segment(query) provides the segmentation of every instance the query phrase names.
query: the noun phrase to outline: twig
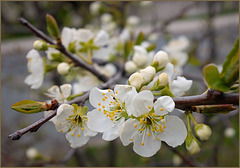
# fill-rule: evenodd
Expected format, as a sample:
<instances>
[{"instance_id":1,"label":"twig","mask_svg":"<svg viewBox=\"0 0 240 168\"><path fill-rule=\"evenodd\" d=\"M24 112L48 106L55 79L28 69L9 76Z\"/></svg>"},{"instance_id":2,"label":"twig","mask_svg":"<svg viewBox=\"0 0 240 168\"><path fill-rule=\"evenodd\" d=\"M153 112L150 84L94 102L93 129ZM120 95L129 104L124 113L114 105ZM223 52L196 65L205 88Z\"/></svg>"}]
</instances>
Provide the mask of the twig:
<instances>
[{"instance_id":1,"label":"twig","mask_svg":"<svg viewBox=\"0 0 240 168\"><path fill-rule=\"evenodd\" d=\"M8 137L12 139L13 140L18 140L25 134L30 131L30 132L34 132L38 130L43 124L55 116L57 112L57 109L58 108L60 104L54 108L56 108L56 109L53 109L53 112L52 112L45 117L36 122L32 124L27 127L17 131L12 134L11 133ZM123 72L123 65L119 64L120 63L115 63L119 69L117 74L112 78L105 83L98 87L102 89L107 88L112 88L116 83L122 76ZM76 103L82 105L84 105L85 101L88 99L90 92L91 91L87 91L86 93L81 96L76 98L71 101L70 101L65 104L71 104Z\"/></svg>"},{"instance_id":2,"label":"twig","mask_svg":"<svg viewBox=\"0 0 240 168\"><path fill-rule=\"evenodd\" d=\"M55 42L44 33L38 29L30 23L25 19L24 18L20 18L19 20L21 24L22 24L31 30L36 36L53 45L54 45L58 46L57 50L58 50L71 59L76 65L81 67L87 70L92 73L96 76L98 77L98 79L104 82L108 81L109 78L106 76L97 71L94 67L89 65L84 62L78 57L75 55L71 53L67 50L66 49L62 44L63 43L57 43Z\"/></svg>"},{"instance_id":3,"label":"twig","mask_svg":"<svg viewBox=\"0 0 240 168\"><path fill-rule=\"evenodd\" d=\"M193 96L178 97L174 98L173 99L175 103L175 108L181 109L184 110L187 108L191 108L191 106L200 105L209 105L224 104L228 104L239 105L239 94L237 93L222 93L218 91L209 89L206 94L199 95Z\"/></svg>"}]
</instances>

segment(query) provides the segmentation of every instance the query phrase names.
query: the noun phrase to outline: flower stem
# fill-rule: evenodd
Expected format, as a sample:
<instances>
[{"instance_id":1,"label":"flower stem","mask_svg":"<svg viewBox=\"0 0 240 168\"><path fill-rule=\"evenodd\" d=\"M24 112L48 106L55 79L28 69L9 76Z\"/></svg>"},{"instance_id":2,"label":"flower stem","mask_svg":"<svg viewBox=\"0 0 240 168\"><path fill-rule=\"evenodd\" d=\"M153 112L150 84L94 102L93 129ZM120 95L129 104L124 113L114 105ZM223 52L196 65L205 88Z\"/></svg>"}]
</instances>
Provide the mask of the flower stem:
<instances>
[{"instance_id":1,"label":"flower stem","mask_svg":"<svg viewBox=\"0 0 240 168\"><path fill-rule=\"evenodd\" d=\"M194 117L193 117L192 113L187 114L189 115L192 120L195 126L196 125L198 124Z\"/></svg>"},{"instance_id":2,"label":"flower stem","mask_svg":"<svg viewBox=\"0 0 240 168\"><path fill-rule=\"evenodd\" d=\"M191 119L189 113L187 116L187 124L188 134L192 134L191 123Z\"/></svg>"}]
</instances>

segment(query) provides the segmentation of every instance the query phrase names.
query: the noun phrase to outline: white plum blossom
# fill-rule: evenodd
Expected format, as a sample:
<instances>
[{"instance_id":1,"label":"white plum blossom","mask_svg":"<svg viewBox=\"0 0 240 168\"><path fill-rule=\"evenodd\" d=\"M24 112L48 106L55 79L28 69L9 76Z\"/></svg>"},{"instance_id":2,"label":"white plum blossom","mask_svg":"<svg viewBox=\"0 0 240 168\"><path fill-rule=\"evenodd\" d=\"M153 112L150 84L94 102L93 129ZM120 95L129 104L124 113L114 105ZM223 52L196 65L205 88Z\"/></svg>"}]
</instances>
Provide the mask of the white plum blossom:
<instances>
[{"instance_id":1,"label":"white plum blossom","mask_svg":"<svg viewBox=\"0 0 240 168\"><path fill-rule=\"evenodd\" d=\"M134 49L134 54L132 60L140 67L146 65L146 64L148 61L147 52L145 48L141 46L136 45L132 48Z\"/></svg>"},{"instance_id":2,"label":"white plum blossom","mask_svg":"<svg viewBox=\"0 0 240 168\"><path fill-rule=\"evenodd\" d=\"M161 141L165 141L169 146L175 147L182 144L187 136L187 131L185 126L182 120L176 116L172 116L166 115L174 110L175 104L173 100L168 96L159 97L155 103L153 103L154 98L152 93L149 91L143 91L139 93L132 93L133 95L130 101L126 102L127 114L135 116L127 120L121 128L120 137L124 147L133 142L133 150L138 154L144 157L150 157L154 155L160 149L161 145Z\"/></svg>"},{"instance_id":3,"label":"white plum blossom","mask_svg":"<svg viewBox=\"0 0 240 168\"><path fill-rule=\"evenodd\" d=\"M115 65L111 63L109 63L103 66L99 66L98 64L94 64L95 69L99 71L101 73L109 77L111 77L115 75L117 71L117 69Z\"/></svg>"},{"instance_id":4,"label":"white plum blossom","mask_svg":"<svg viewBox=\"0 0 240 168\"><path fill-rule=\"evenodd\" d=\"M170 40L167 45L163 47L165 51L169 52L172 53L170 52L182 51L186 50L189 46L190 43L187 37L185 36L179 36L178 38Z\"/></svg>"},{"instance_id":5,"label":"white plum blossom","mask_svg":"<svg viewBox=\"0 0 240 168\"><path fill-rule=\"evenodd\" d=\"M82 107L77 107L77 105L73 106L74 105L62 104L58 109L57 111L56 120L55 126L58 132L66 133L66 138L69 142L72 148L76 148L80 147L84 145L88 142L89 138L96 135L98 133L97 132L90 130L88 126L88 120L87 115L83 114Z\"/></svg>"},{"instance_id":6,"label":"white plum blossom","mask_svg":"<svg viewBox=\"0 0 240 168\"><path fill-rule=\"evenodd\" d=\"M48 89L48 92L44 94L52 98L57 100L59 103L63 103L67 102L67 98L71 95L71 91L72 87L71 84L64 84L60 86L60 88L56 85L55 85Z\"/></svg>"},{"instance_id":7,"label":"white plum blossom","mask_svg":"<svg viewBox=\"0 0 240 168\"><path fill-rule=\"evenodd\" d=\"M24 82L28 85L31 85L31 89L36 89L40 88L43 82L44 76L44 64L43 60L40 55L36 50L33 49L29 51L26 57L28 60L28 64L27 62L28 69L31 74L27 76Z\"/></svg>"},{"instance_id":8,"label":"white plum blossom","mask_svg":"<svg viewBox=\"0 0 240 168\"><path fill-rule=\"evenodd\" d=\"M96 108L92 111L87 113L87 118L88 116L89 121L88 125L90 129L103 133L103 134L102 138L107 141L110 141L116 139L119 135L119 130L121 126L125 121L125 118L127 115L125 104L126 99L131 96L134 89L133 87L126 85L116 85L114 89L114 91L109 89L107 90L101 90L97 88L93 88L90 93L89 100L92 106Z\"/></svg>"},{"instance_id":9,"label":"white plum blossom","mask_svg":"<svg viewBox=\"0 0 240 168\"><path fill-rule=\"evenodd\" d=\"M133 61L127 61L124 66L125 70L127 73L131 74L135 72L136 72L137 68L137 66L135 62Z\"/></svg>"},{"instance_id":10,"label":"white plum blossom","mask_svg":"<svg viewBox=\"0 0 240 168\"><path fill-rule=\"evenodd\" d=\"M59 64L58 63L57 70L60 75L67 75L69 73L70 67L68 63L64 62L63 62Z\"/></svg>"}]
</instances>

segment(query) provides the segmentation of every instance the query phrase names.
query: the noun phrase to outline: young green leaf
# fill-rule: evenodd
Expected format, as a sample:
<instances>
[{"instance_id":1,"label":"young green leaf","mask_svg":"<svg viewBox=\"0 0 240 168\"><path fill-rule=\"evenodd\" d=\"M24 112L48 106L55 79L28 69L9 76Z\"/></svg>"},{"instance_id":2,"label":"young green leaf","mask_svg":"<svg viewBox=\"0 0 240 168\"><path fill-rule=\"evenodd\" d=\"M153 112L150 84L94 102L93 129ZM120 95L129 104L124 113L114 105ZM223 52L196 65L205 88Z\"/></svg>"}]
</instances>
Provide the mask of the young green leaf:
<instances>
[{"instance_id":1,"label":"young green leaf","mask_svg":"<svg viewBox=\"0 0 240 168\"><path fill-rule=\"evenodd\" d=\"M48 14L46 15L47 29L49 33L49 34L57 40L61 39L60 38L60 32L56 21L53 16L52 16Z\"/></svg>"},{"instance_id":2,"label":"young green leaf","mask_svg":"<svg viewBox=\"0 0 240 168\"><path fill-rule=\"evenodd\" d=\"M144 40L144 33L142 32L140 32L136 40L135 45L140 45Z\"/></svg>"},{"instance_id":3,"label":"young green leaf","mask_svg":"<svg viewBox=\"0 0 240 168\"><path fill-rule=\"evenodd\" d=\"M133 46L133 42L132 41L128 41L125 43L124 50L124 59L127 59L132 50Z\"/></svg>"},{"instance_id":4,"label":"young green leaf","mask_svg":"<svg viewBox=\"0 0 240 168\"><path fill-rule=\"evenodd\" d=\"M226 60L223 65L223 69L220 75L220 78L228 85L226 86L231 86L238 80L239 76L239 40L238 38L233 48L229 54L228 55Z\"/></svg>"},{"instance_id":5,"label":"young green leaf","mask_svg":"<svg viewBox=\"0 0 240 168\"><path fill-rule=\"evenodd\" d=\"M211 64L207 65L203 68L203 73L205 80L210 88L215 89L219 91L225 92L229 90L229 87L220 79L220 75L218 70L216 66L217 65Z\"/></svg>"},{"instance_id":6,"label":"young green leaf","mask_svg":"<svg viewBox=\"0 0 240 168\"><path fill-rule=\"evenodd\" d=\"M48 110L48 108L46 104L46 103L34 101L32 100L23 100L21 101L20 101L16 103L11 106L12 109L19 112L28 114L35 113L43 111Z\"/></svg>"}]
</instances>

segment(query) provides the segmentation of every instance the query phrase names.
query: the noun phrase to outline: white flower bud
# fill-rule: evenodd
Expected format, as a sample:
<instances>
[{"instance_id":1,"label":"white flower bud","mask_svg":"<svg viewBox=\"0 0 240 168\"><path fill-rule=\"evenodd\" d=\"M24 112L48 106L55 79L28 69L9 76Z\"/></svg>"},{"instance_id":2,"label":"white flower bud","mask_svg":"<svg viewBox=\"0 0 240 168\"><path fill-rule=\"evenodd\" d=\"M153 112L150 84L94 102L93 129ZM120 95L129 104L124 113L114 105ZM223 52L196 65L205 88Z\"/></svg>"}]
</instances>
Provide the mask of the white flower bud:
<instances>
[{"instance_id":1,"label":"white flower bud","mask_svg":"<svg viewBox=\"0 0 240 168\"><path fill-rule=\"evenodd\" d=\"M231 138L235 136L235 130L231 127L229 127L225 129L224 134L226 137Z\"/></svg>"},{"instance_id":2,"label":"white flower bud","mask_svg":"<svg viewBox=\"0 0 240 168\"><path fill-rule=\"evenodd\" d=\"M112 21L112 15L108 13L106 13L102 15L101 18L101 22L104 23L108 23Z\"/></svg>"},{"instance_id":3,"label":"white flower bud","mask_svg":"<svg viewBox=\"0 0 240 168\"><path fill-rule=\"evenodd\" d=\"M48 46L46 42L42 40L36 40L33 44L34 49L37 50L47 50L48 48Z\"/></svg>"},{"instance_id":4,"label":"white flower bud","mask_svg":"<svg viewBox=\"0 0 240 168\"><path fill-rule=\"evenodd\" d=\"M140 1L140 6L143 7L147 7L151 5L152 5L153 2L151 1Z\"/></svg>"},{"instance_id":5,"label":"white flower bud","mask_svg":"<svg viewBox=\"0 0 240 168\"><path fill-rule=\"evenodd\" d=\"M166 52L162 51L158 51L153 58L152 64L155 68L159 69L165 67L169 60L168 59L168 54Z\"/></svg>"},{"instance_id":6,"label":"white flower bud","mask_svg":"<svg viewBox=\"0 0 240 168\"><path fill-rule=\"evenodd\" d=\"M154 67L150 66L146 67L145 69L141 69L140 72L140 73L142 76L144 80L143 84L149 83L154 77L156 73L156 69Z\"/></svg>"},{"instance_id":7,"label":"white flower bud","mask_svg":"<svg viewBox=\"0 0 240 168\"><path fill-rule=\"evenodd\" d=\"M127 24L130 26L137 26L138 25L140 21L139 17L135 16L129 16L127 19Z\"/></svg>"},{"instance_id":8,"label":"white flower bud","mask_svg":"<svg viewBox=\"0 0 240 168\"><path fill-rule=\"evenodd\" d=\"M201 145L199 141L191 134L188 134L186 140L185 139L186 148L189 152L189 153L193 155L194 154L195 154L199 153L201 149L200 145Z\"/></svg>"},{"instance_id":9,"label":"white flower bud","mask_svg":"<svg viewBox=\"0 0 240 168\"><path fill-rule=\"evenodd\" d=\"M135 73L137 69L137 65L132 61L127 61L125 64L125 71L129 73L130 74L134 73L134 71Z\"/></svg>"},{"instance_id":10,"label":"white flower bud","mask_svg":"<svg viewBox=\"0 0 240 168\"><path fill-rule=\"evenodd\" d=\"M180 156L179 158L179 156L175 154L173 157L173 158L172 162L173 160L173 165L176 166L180 166L182 164L182 160Z\"/></svg>"},{"instance_id":11,"label":"white flower bud","mask_svg":"<svg viewBox=\"0 0 240 168\"><path fill-rule=\"evenodd\" d=\"M142 85L144 81L144 80L141 74L137 72L133 74L129 77L128 83L129 81L129 85L130 85L136 88L136 90L139 90Z\"/></svg>"},{"instance_id":12,"label":"white flower bud","mask_svg":"<svg viewBox=\"0 0 240 168\"><path fill-rule=\"evenodd\" d=\"M144 51L143 47L142 48L138 47L134 47L142 50L143 50L143 51L141 51L139 49L139 51L135 49L135 52L132 59L136 64L140 67L146 64L148 60L146 55L144 55L148 53L144 52L142 52Z\"/></svg>"},{"instance_id":13,"label":"white flower bud","mask_svg":"<svg viewBox=\"0 0 240 168\"><path fill-rule=\"evenodd\" d=\"M70 67L68 63L63 62L59 64L57 68L58 73L62 75L64 75L68 74Z\"/></svg>"},{"instance_id":14,"label":"white flower bud","mask_svg":"<svg viewBox=\"0 0 240 168\"><path fill-rule=\"evenodd\" d=\"M197 124L195 127L195 132L197 136L198 136L201 141L205 141L208 140L212 133L211 129L208 125L204 124Z\"/></svg>"},{"instance_id":15,"label":"white flower bud","mask_svg":"<svg viewBox=\"0 0 240 168\"><path fill-rule=\"evenodd\" d=\"M161 73L158 78L159 82L159 85L162 86L166 86L168 83L168 74L166 73Z\"/></svg>"},{"instance_id":16,"label":"white flower bud","mask_svg":"<svg viewBox=\"0 0 240 168\"><path fill-rule=\"evenodd\" d=\"M32 160L37 159L40 155L40 154L36 148L28 148L26 152L27 159L28 158Z\"/></svg>"},{"instance_id":17,"label":"white flower bud","mask_svg":"<svg viewBox=\"0 0 240 168\"><path fill-rule=\"evenodd\" d=\"M95 15L96 13L97 15L101 6L101 2L99 1L97 1L90 4L90 10L91 14Z\"/></svg>"}]
</instances>

